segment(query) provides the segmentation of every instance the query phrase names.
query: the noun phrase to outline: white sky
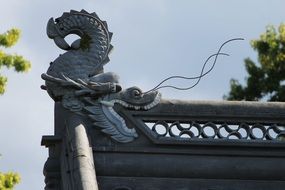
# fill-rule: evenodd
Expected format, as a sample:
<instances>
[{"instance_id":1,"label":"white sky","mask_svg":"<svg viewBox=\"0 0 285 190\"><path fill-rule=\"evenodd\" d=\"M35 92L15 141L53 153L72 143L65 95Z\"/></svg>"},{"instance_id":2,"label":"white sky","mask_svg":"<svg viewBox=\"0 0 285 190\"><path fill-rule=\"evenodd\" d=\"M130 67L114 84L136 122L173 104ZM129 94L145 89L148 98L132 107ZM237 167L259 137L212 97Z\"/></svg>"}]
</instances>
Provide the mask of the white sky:
<instances>
[{"instance_id":1,"label":"white sky","mask_svg":"<svg viewBox=\"0 0 285 190\"><path fill-rule=\"evenodd\" d=\"M197 87L189 91L162 90L163 98L221 100L223 95L229 91L229 81L231 77L243 81L246 75L244 70L243 59L249 57L256 59L256 55L250 47L249 40L258 38L268 24L278 25L285 20L284 8L285 1L279 0L253 0L249 1L243 0L199 0L194 1L186 0L175 1L171 0L84 0L80 1L70 0L51 0L47 1L33 0L1 0L0 25L0 34L12 27L19 27L22 31L22 37L18 44L8 51L23 55L32 62L32 70L25 75L2 69L0 73L9 77L8 86L6 94L0 97L0 114L1 118L0 131L0 153L4 156L0 157L0 171L16 171L20 173L22 178L21 184L17 186L15 190L28 189L33 190L44 189L44 178L42 174L42 169L47 156L47 149L40 146L41 136L53 133L53 102L46 93L39 88L44 82L39 76L47 70L50 61L54 60L62 51L45 35L46 23L50 17L59 17L64 11L85 9L91 12L96 11L100 18L107 21L110 31L114 33L112 43L115 48L111 56L111 62L107 65L105 70L115 72L120 75L122 87L138 86L145 90L150 89L166 76L177 75L195 76L199 74L204 60L210 55L216 52L220 45L229 38L244 37L245 41L234 42L226 46L223 51L232 55L229 57L220 57L216 66L212 72L201 81ZM184 86L194 84L189 81L181 83L180 80L177 84Z\"/></svg>"}]
</instances>

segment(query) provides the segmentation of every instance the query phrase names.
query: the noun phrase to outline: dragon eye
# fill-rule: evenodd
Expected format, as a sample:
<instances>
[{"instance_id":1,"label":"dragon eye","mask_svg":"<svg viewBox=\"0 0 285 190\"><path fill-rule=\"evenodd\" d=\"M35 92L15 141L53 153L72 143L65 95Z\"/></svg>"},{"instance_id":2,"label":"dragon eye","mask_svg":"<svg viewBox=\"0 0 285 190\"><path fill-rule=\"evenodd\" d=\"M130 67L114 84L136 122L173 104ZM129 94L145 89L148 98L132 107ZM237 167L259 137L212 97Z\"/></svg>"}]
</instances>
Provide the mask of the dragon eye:
<instances>
[{"instance_id":1,"label":"dragon eye","mask_svg":"<svg viewBox=\"0 0 285 190\"><path fill-rule=\"evenodd\" d=\"M132 95L135 97L140 97L141 96L141 92L138 90L136 89L132 91Z\"/></svg>"},{"instance_id":2,"label":"dragon eye","mask_svg":"<svg viewBox=\"0 0 285 190\"><path fill-rule=\"evenodd\" d=\"M141 93L137 90L134 90L133 93L134 96L139 96L140 94Z\"/></svg>"}]
</instances>

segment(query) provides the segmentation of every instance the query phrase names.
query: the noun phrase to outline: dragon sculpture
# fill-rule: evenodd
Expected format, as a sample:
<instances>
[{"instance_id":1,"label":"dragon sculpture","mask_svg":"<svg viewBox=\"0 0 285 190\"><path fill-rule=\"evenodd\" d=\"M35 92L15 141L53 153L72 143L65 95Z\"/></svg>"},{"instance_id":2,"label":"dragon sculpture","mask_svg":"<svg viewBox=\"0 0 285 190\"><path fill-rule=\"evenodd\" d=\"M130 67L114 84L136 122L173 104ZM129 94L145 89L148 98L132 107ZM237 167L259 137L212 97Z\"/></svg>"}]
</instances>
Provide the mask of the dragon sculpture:
<instances>
[{"instance_id":1,"label":"dragon sculpture","mask_svg":"<svg viewBox=\"0 0 285 190\"><path fill-rule=\"evenodd\" d=\"M108 31L108 27L106 22L101 20L95 13L89 13L85 10L79 11L71 11L63 14L62 16L56 19L51 18L48 23L47 28L47 34L49 38L53 39L56 45L60 48L67 51L52 62L46 73L42 74L42 78L47 82L42 86L55 101L60 101L64 108L80 114L88 115L95 127L101 128L101 131L108 135L113 139L118 142L124 143L133 141L137 136L135 129L129 128L122 117L114 109L114 104L119 104L127 109L146 110L150 109L159 103L161 94L155 91L144 93L137 87L133 87L123 90L118 83L118 76L114 73L110 72L104 73L103 66L109 62L109 54L113 47L110 43L112 37L112 33ZM74 41L71 45L66 42L64 38L70 34L76 34L81 38Z\"/></svg>"}]
</instances>

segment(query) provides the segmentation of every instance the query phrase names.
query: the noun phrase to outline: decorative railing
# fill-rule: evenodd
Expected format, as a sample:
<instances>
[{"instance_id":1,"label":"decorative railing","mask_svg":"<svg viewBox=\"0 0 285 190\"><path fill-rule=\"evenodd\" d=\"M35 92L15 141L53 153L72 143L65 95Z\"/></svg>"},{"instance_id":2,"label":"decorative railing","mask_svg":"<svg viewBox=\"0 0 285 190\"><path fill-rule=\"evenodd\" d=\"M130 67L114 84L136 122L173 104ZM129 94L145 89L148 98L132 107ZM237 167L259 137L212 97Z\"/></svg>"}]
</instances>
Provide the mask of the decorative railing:
<instances>
[{"instance_id":1,"label":"decorative railing","mask_svg":"<svg viewBox=\"0 0 285 190\"><path fill-rule=\"evenodd\" d=\"M122 110L122 113L126 115L139 128L154 141L159 144L164 142L173 143L181 142L186 143L207 141L218 142L253 142L268 143L272 142L281 144L285 144L285 103L272 103L250 102L207 101L190 101L168 100L162 100L160 104L147 112L141 111Z\"/></svg>"},{"instance_id":2,"label":"decorative railing","mask_svg":"<svg viewBox=\"0 0 285 190\"><path fill-rule=\"evenodd\" d=\"M187 139L198 138L223 139L236 139L259 140L282 140L285 135L285 127L274 124L265 124L255 123L251 124L247 123L239 123L231 124L224 122L209 122L205 123L197 121L181 122L179 121L169 122L161 120L154 123L150 122L146 122L147 126L159 136L166 137L170 137Z\"/></svg>"}]
</instances>

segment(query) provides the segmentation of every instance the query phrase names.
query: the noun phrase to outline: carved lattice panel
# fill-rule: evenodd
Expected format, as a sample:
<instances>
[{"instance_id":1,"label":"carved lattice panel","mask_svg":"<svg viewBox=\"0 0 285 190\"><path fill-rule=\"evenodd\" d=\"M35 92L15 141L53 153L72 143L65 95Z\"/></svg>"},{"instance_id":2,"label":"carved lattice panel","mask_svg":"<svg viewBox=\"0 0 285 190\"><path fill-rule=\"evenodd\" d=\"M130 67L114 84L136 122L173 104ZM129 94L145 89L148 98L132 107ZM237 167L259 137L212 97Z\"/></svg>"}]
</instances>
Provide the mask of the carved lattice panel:
<instances>
[{"instance_id":1,"label":"carved lattice panel","mask_svg":"<svg viewBox=\"0 0 285 190\"><path fill-rule=\"evenodd\" d=\"M169 122L162 120L154 122L145 122L149 129L153 131L156 135L161 137L178 138L186 139L197 138L222 139L234 139L257 140L284 140L285 136L285 126L276 124L268 124L254 123L250 124L242 122L243 123L229 124L225 122L221 123L211 122L204 123L192 121L190 122L183 122L177 121Z\"/></svg>"}]
</instances>

